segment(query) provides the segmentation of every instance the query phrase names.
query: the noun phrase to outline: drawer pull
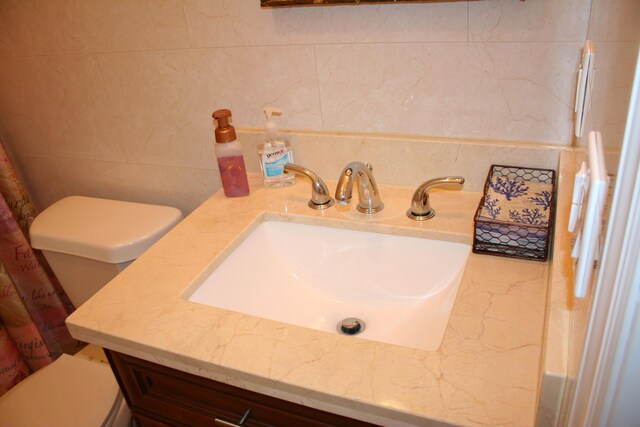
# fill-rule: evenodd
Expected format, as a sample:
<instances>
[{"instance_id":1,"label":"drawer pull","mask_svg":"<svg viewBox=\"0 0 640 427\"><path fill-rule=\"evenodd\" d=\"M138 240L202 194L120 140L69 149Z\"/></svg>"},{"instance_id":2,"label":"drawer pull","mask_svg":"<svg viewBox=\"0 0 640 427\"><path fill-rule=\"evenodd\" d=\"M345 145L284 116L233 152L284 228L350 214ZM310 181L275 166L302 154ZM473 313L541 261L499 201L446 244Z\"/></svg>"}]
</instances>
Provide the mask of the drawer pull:
<instances>
[{"instance_id":1,"label":"drawer pull","mask_svg":"<svg viewBox=\"0 0 640 427\"><path fill-rule=\"evenodd\" d=\"M244 414L238 424L232 422L217 418L214 419L214 424L218 426L229 427L243 427L243 425L248 418L251 412L250 408Z\"/></svg>"}]
</instances>

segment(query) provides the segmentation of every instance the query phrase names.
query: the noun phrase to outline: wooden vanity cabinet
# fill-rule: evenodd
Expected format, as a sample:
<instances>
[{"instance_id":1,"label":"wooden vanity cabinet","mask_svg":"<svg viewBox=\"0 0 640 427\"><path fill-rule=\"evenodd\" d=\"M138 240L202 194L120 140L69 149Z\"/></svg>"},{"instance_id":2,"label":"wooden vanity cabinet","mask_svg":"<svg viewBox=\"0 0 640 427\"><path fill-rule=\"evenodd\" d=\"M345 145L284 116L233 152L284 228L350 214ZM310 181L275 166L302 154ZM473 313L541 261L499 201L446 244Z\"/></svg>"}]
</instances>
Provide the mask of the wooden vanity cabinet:
<instances>
[{"instance_id":1,"label":"wooden vanity cabinet","mask_svg":"<svg viewBox=\"0 0 640 427\"><path fill-rule=\"evenodd\" d=\"M105 349L106 354L119 384L131 409L134 418L140 427L193 426L232 426L237 425L248 426L373 426L371 424L311 408L186 373ZM248 410L250 412L243 424L239 423Z\"/></svg>"}]
</instances>

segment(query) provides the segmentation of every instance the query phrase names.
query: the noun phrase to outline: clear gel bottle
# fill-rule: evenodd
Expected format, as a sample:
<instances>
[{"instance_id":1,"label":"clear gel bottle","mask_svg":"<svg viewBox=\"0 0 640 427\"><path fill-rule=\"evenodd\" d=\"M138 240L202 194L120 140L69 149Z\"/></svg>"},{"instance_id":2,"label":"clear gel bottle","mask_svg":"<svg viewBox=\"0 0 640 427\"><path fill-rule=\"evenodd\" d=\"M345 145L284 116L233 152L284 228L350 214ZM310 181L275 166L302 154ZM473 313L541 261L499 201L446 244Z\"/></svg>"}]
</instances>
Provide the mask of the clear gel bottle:
<instances>
[{"instance_id":1,"label":"clear gel bottle","mask_svg":"<svg viewBox=\"0 0 640 427\"><path fill-rule=\"evenodd\" d=\"M228 123L231 116L231 111L227 109L222 109L214 112L212 116L219 123L214 132L216 139L215 150L221 177L224 193L228 197L237 197L244 196L249 194L249 188L244 159L241 146L237 139L235 129Z\"/></svg>"},{"instance_id":2,"label":"clear gel bottle","mask_svg":"<svg viewBox=\"0 0 640 427\"><path fill-rule=\"evenodd\" d=\"M277 126L272 116L282 114L281 111L273 107L264 107L263 111L266 117L265 130L266 139L265 143L258 145L258 154L264 185L269 188L274 188L288 186L295 183L295 174L288 174L284 173L284 165L288 163L293 163L293 154L289 142L279 138L277 134Z\"/></svg>"}]
</instances>

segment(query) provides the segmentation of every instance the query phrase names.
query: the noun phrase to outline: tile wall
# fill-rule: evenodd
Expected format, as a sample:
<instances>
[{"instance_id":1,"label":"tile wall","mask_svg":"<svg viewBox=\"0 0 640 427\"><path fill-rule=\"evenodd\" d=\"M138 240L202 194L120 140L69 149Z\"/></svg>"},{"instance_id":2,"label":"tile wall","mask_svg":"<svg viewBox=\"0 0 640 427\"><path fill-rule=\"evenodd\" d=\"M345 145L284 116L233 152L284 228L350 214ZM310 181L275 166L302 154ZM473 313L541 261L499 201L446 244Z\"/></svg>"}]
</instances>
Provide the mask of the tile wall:
<instances>
[{"instance_id":1,"label":"tile wall","mask_svg":"<svg viewBox=\"0 0 640 427\"><path fill-rule=\"evenodd\" d=\"M272 104L284 109L281 128L316 131L375 132L513 141L560 146L570 145L575 72L588 25L590 0L492 0L432 4L370 5L261 10L258 0L31 0L3 0L0 4L0 134L40 209L69 193L173 204L188 213L221 186L213 151L211 113L216 108L231 107L237 128L254 128L263 125L262 106ZM347 157L353 148L347 144L340 148Z\"/></svg>"}]
</instances>

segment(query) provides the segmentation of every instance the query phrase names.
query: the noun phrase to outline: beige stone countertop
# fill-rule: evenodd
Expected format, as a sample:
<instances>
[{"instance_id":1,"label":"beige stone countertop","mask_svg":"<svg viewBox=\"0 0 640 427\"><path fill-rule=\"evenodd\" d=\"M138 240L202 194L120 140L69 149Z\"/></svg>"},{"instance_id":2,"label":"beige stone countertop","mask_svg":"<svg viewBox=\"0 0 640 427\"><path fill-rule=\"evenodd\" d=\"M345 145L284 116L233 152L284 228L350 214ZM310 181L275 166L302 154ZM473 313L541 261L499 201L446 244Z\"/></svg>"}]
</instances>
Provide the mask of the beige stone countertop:
<instances>
[{"instance_id":1,"label":"beige stone countertop","mask_svg":"<svg viewBox=\"0 0 640 427\"><path fill-rule=\"evenodd\" d=\"M472 243L473 215L481 194L461 191L432 190L431 201L438 214L432 220L420 223L405 218L414 188L380 185L385 210L370 216L355 212L355 198L349 206L335 206L322 212L306 207L311 192L309 182L300 176L295 186L279 189L264 189L256 176L251 178L251 195L233 200L218 192L196 210L66 320L73 337L166 366L316 408L383 425L498 425L533 426L535 418L549 263L517 260L471 253L442 344L438 351L418 350L299 327L190 302L186 298L255 225L266 218ZM334 182L328 182L330 190L336 187Z\"/></svg>"}]
</instances>

